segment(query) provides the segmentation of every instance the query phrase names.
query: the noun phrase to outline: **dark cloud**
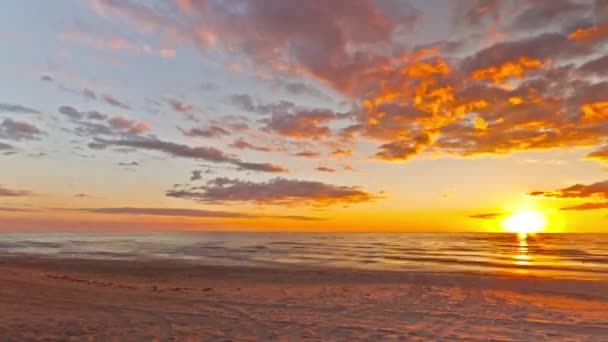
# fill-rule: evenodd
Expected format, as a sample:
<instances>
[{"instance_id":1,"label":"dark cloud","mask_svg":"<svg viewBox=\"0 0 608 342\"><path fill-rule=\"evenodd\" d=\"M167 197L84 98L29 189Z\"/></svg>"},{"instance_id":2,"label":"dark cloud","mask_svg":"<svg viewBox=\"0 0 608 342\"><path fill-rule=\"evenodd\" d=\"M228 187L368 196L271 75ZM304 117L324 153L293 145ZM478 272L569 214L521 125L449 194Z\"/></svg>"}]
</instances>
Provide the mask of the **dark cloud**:
<instances>
[{"instance_id":1,"label":"dark cloud","mask_svg":"<svg viewBox=\"0 0 608 342\"><path fill-rule=\"evenodd\" d=\"M4 143L0 142L0 151L11 151L15 150L15 147L9 144Z\"/></svg>"},{"instance_id":2,"label":"dark cloud","mask_svg":"<svg viewBox=\"0 0 608 342\"><path fill-rule=\"evenodd\" d=\"M245 94L235 94L230 97L231 102L241 109L243 110L252 112L257 111L257 107L254 103L254 102L253 98L249 95Z\"/></svg>"},{"instance_id":3,"label":"dark cloud","mask_svg":"<svg viewBox=\"0 0 608 342\"><path fill-rule=\"evenodd\" d=\"M181 130L184 136L191 137L215 138L223 136L230 135L230 132L218 126L208 126L210 127L198 128L193 128L189 130Z\"/></svg>"},{"instance_id":4,"label":"dark cloud","mask_svg":"<svg viewBox=\"0 0 608 342\"><path fill-rule=\"evenodd\" d=\"M166 101L174 111L182 113L189 113L193 111L194 110L194 106L190 104L185 103L177 99L171 98L167 98Z\"/></svg>"},{"instance_id":5,"label":"dark cloud","mask_svg":"<svg viewBox=\"0 0 608 342\"><path fill-rule=\"evenodd\" d=\"M544 33L539 35L511 41L501 42L484 49L467 58L463 62L463 71L469 73L476 70L489 68L495 66L502 65L506 63L520 60L521 57L543 61L550 59L554 61L564 58L569 58L588 55L593 51L592 47L586 44L581 44L560 33Z\"/></svg>"},{"instance_id":6,"label":"dark cloud","mask_svg":"<svg viewBox=\"0 0 608 342\"><path fill-rule=\"evenodd\" d=\"M59 113L63 114L67 116L71 119L74 120L78 120L82 119L85 115L85 113L82 113L70 106L62 106L58 108Z\"/></svg>"},{"instance_id":7,"label":"dark cloud","mask_svg":"<svg viewBox=\"0 0 608 342\"><path fill-rule=\"evenodd\" d=\"M585 203L577 205L569 206L560 208L560 210L565 211L580 211L593 210L604 209L608 209L608 202L601 202L597 203Z\"/></svg>"},{"instance_id":8,"label":"dark cloud","mask_svg":"<svg viewBox=\"0 0 608 342\"><path fill-rule=\"evenodd\" d=\"M500 20L500 13L506 2L502 0L475 0L471 1L468 1L469 5L467 6L459 3L460 14L457 10L457 17L456 19L458 23L477 28L483 25L487 22L495 23ZM467 1L463 3L467 5Z\"/></svg>"},{"instance_id":9,"label":"dark cloud","mask_svg":"<svg viewBox=\"0 0 608 342\"><path fill-rule=\"evenodd\" d=\"M529 196L551 198L571 199L594 198L601 198L608 199L608 181L602 181L604 182L599 182L588 185L581 184L577 184L570 187L552 191L536 191L528 193Z\"/></svg>"},{"instance_id":10,"label":"dark cloud","mask_svg":"<svg viewBox=\"0 0 608 342\"><path fill-rule=\"evenodd\" d=\"M254 145L242 139L238 139L229 145L230 147L243 150L243 149L247 149L265 152L269 152L273 150L272 149L268 147Z\"/></svg>"},{"instance_id":11,"label":"dark cloud","mask_svg":"<svg viewBox=\"0 0 608 342\"><path fill-rule=\"evenodd\" d=\"M167 196L172 197L188 199L206 203L251 202L259 204L286 205L319 205L348 204L373 201L377 197L357 187L333 185L315 181L290 180L278 177L265 182L258 183L221 177L208 181L205 186L194 187L186 189L175 189L166 192Z\"/></svg>"},{"instance_id":12,"label":"dark cloud","mask_svg":"<svg viewBox=\"0 0 608 342\"><path fill-rule=\"evenodd\" d=\"M0 124L0 138L19 141L24 140L37 140L41 138L45 133L35 126L25 122L17 121L7 118Z\"/></svg>"},{"instance_id":13,"label":"dark cloud","mask_svg":"<svg viewBox=\"0 0 608 342\"><path fill-rule=\"evenodd\" d=\"M272 114L271 118L267 120L266 130L267 129L280 135L295 138L319 138L329 136L331 132L330 128L326 126L322 126L322 124L327 124L336 119L336 114L328 110L313 110L309 111L300 111L293 113L277 112Z\"/></svg>"},{"instance_id":14,"label":"dark cloud","mask_svg":"<svg viewBox=\"0 0 608 342\"><path fill-rule=\"evenodd\" d=\"M598 149L589 154L586 158L589 159L597 160L601 161L608 162L608 145L601 147Z\"/></svg>"},{"instance_id":15,"label":"dark cloud","mask_svg":"<svg viewBox=\"0 0 608 342\"><path fill-rule=\"evenodd\" d=\"M23 105L18 104L0 103L0 112L7 112L21 114L40 114L40 111L37 110Z\"/></svg>"},{"instance_id":16,"label":"dark cloud","mask_svg":"<svg viewBox=\"0 0 608 342\"><path fill-rule=\"evenodd\" d=\"M122 207L118 208L92 208L72 209L70 210L80 211L98 214L123 215L167 216L174 217L208 218L220 218L249 219L265 217L269 218L311 221L323 220L324 219L314 217L289 215L287 216L281 216L261 215L246 213L220 211L176 208L145 208Z\"/></svg>"},{"instance_id":17,"label":"dark cloud","mask_svg":"<svg viewBox=\"0 0 608 342\"><path fill-rule=\"evenodd\" d=\"M290 93L296 95L305 95L329 101L332 100L330 96L316 88L308 84L301 82L291 82L284 85L285 90Z\"/></svg>"},{"instance_id":18,"label":"dark cloud","mask_svg":"<svg viewBox=\"0 0 608 342\"><path fill-rule=\"evenodd\" d=\"M131 108L129 105L123 102L108 94L101 95L101 99L106 103L115 107L122 108L120 109L130 110Z\"/></svg>"},{"instance_id":19,"label":"dark cloud","mask_svg":"<svg viewBox=\"0 0 608 342\"><path fill-rule=\"evenodd\" d=\"M58 108L58 112L65 115L73 120L79 120L86 119L102 121L107 119L107 115L100 113L96 111L79 111L75 108L70 106L62 106Z\"/></svg>"},{"instance_id":20,"label":"dark cloud","mask_svg":"<svg viewBox=\"0 0 608 342\"><path fill-rule=\"evenodd\" d=\"M275 103L260 103L247 94L235 94L230 97L230 102L236 106L236 107L245 111L258 113L261 114L265 114L277 112L285 112L294 109L296 105L292 102L283 100Z\"/></svg>"},{"instance_id":21,"label":"dark cloud","mask_svg":"<svg viewBox=\"0 0 608 342\"><path fill-rule=\"evenodd\" d=\"M190 181L196 181L202 179L202 171L200 170L194 170L191 172L191 176Z\"/></svg>"},{"instance_id":22,"label":"dark cloud","mask_svg":"<svg viewBox=\"0 0 608 342\"><path fill-rule=\"evenodd\" d=\"M586 62L578 69L582 72L586 74L598 76L608 76L608 55L606 55L593 60Z\"/></svg>"},{"instance_id":23,"label":"dark cloud","mask_svg":"<svg viewBox=\"0 0 608 342\"><path fill-rule=\"evenodd\" d=\"M481 213L483 214L479 214L469 215L469 218L480 219L494 219L505 216L505 214L503 213Z\"/></svg>"},{"instance_id":24,"label":"dark cloud","mask_svg":"<svg viewBox=\"0 0 608 342\"><path fill-rule=\"evenodd\" d=\"M36 209L24 208L10 207L0 206L0 212L37 212L40 211Z\"/></svg>"},{"instance_id":25,"label":"dark cloud","mask_svg":"<svg viewBox=\"0 0 608 342\"><path fill-rule=\"evenodd\" d=\"M97 99L97 95L95 91L87 88L84 88L82 91L82 93L85 98L92 99Z\"/></svg>"},{"instance_id":26,"label":"dark cloud","mask_svg":"<svg viewBox=\"0 0 608 342\"><path fill-rule=\"evenodd\" d=\"M58 112L68 117L71 121L77 125L75 131L79 136L93 137L102 135L111 136L136 136L150 131L150 126L144 122L138 122L126 118L120 115L111 117L97 111L81 111L71 106L60 106Z\"/></svg>"},{"instance_id":27,"label":"dark cloud","mask_svg":"<svg viewBox=\"0 0 608 342\"><path fill-rule=\"evenodd\" d=\"M265 163L254 163L244 162L237 158L228 155L218 149L211 147L191 147L186 145L168 142L152 138L124 139L120 140L109 140L97 138L88 146L95 149L102 149L108 146L116 146L163 152L172 156L206 161L218 163L227 163L235 165L241 169L254 171L271 172L288 172L288 169L276 165Z\"/></svg>"},{"instance_id":28,"label":"dark cloud","mask_svg":"<svg viewBox=\"0 0 608 342\"><path fill-rule=\"evenodd\" d=\"M337 172L337 170L326 166L317 166L319 167L315 168L316 171L328 173L333 173Z\"/></svg>"},{"instance_id":29,"label":"dark cloud","mask_svg":"<svg viewBox=\"0 0 608 342\"><path fill-rule=\"evenodd\" d=\"M410 140L401 140L381 145L378 152L376 153L376 157L386 160L406 160L418 153L430 143L430 136L422 134Z\"/></svg>"},{"instance_id":30,"label":"dark cloud","mask_svg":"<svg viewBox=\"0 0 608 342\"><path fill-rule=\"evenodd\" d=\"M32 195L32 193L28 191L22 190L17 190L5 188L0 185L0 197L23 197Z\"/></svg>"},{"instance_id":31,"label":"dark cloud","mask_svg":"<svg viewBox=\"0 0 608 342\"><path fill-rule=\"evenodd\" d=\"M40 77L40 80L43 81L51 82L54 81L53 77L52 77L48 75L44 75Z\"/></svg>"},{"instance_id":32,"label":"dark cloud","mask_svg":"<svg viewBox=\"0 0 608 342\"><path fill-rule=\"evenodd\" d=\"M522 4L526 7L512 20L511 29L515 31L525 31L541 29L546 29L557 23L563 25L579 19L589 12L592 8L591 4L577 1L567 0L553 0L549 1L532 1Z\"/></svg>"},{"instance_id":33,"label":"dark cloud","mask_svg":"<svg viewBox=\"0 0 608 342\"><path fill-rule=\"evenodd\" d=\"M317 152L305 150L307 151L304 151L298 152L292 155L299 157L312 158L316 158L321 156L321 154Z\"/></svg>"},{"instance_id":34,"label":"dark cloud","mask_svg":"<svg viewBox=\"0 0 608 342\"><path fill-rule=\"evenodd\" d=\"M239 169L244 170L264 172L277 173L288 173L289 169L285 167L278 165L267 163L255 163L239 161L234 163Z\"/></svg>"},{"instance_id":35,"label":"dark cloud","mask_svg":"<svg viewBox=\"0 0 608 342\"><path fill-rule=\"evenodd\" d=\"M118 166L125 167L137 167L141 165L138 162L134 161L132 162L121 162L117 163Z\"/></svg>"}]
</instances>

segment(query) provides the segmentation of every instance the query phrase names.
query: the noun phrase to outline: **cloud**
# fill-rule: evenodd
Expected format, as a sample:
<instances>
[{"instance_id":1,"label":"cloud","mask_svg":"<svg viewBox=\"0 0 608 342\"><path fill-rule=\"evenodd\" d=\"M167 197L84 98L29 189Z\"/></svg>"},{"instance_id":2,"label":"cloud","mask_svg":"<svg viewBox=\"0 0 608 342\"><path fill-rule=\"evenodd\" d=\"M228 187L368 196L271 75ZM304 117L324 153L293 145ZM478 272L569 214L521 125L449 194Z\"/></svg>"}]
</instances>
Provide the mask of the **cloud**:
<instances>
[{"instance_id":1,"label":"cloud","mask_svg":"<svg viewBox=\"0 0 608 342\"><path fill-rule=\"evenodd\" d=\"M184 217L195 218L217 218L250 219L267 217L268 218L310 221L324 220L320 218L305 216L297 216L293 215L283 216L261 215L245 213L207 210L176 208L146 208L124 207L109 207L107 208L92 208L68 209L69 210L87 212L97 214L121 215L154 216Z\"/></svg>"},{"instance_id":2,"label":"cloud","mask_svg":"<svg viewBox=\"0 0 608 342\"><path fill-rule=\"evenodd\" d=\"M166 101L174 111L182 113L189 113L193 111L194 110L194 106L192 104L188 104L181 101L177 99L172 98L168 98L164 101Z\"/></svg>"},{"instance_id":3,"label":"cloud","mask_svg":"<svg viewBox=\"0 0 608 342\"><path fill-rule=\"evenodd\" d=\"M608 162L608 145L601 147L588 155L587 155L586 159L598 160L601 161Z\"/></svg>"},{"instance_id":4,"label":"cloud","mask_svg":"<svg viewBox=\"0 0 608 342\"><path fill-rule=\"evenodd\" d=\"M249 95L245 94L235 94L230 97L231 102L237 106L237 107L246 111L254 112L257 111L257 107L254 103L254 102L253 98Z\"/></svg>"},{"instance_id":5,"label":"cloud","mask_svg":"<svg viewBox=\"0 0 608 342\"><path fill-rule=\"evenodd\" d=\"M279 173L288 173L289 169L285 167L278 165L266 163L254 163L248 162L239 161L233 163L238 166L239 169L244 170L264 172Z\"/></svg>"},{"instance_id":6,"label":"cloud","mask_svg":"<svg viewBox=\"0 0 608 342\"><path fill-rule=\"evenodd\" d=\"M137 149L158 151L177 157L200 160L218 163L227 163L235 165L240 169L246 170L268 172L288 172L289 170L280 166L267 163L253 163L241 161L240 159L230 156L218 149L211 147L191 147L187 145L164 141L153 138L143 138L131 139L111 140L96 138L89 146L96 149L102 149L108 146L117 146Z\"/></svg>"},{"instance_id":7,"label":"cloud","mask_svg":"<svg viewBox=\"0 0 608 342\"><path fill-rule=\"evenodd\" d=\"M48 75L42 75L40 78L41 81L49 82L53 82L54 81L53 77L52 77Z\"/></svg>"},{"instance_id":8,"label":"cloud","mask_svg":"<svg viewBox=\"0 0 608 342\"><path fill-rule=\"evenodd\" d=\"M328 101L332 98L325 93L314 87L306 83L302 82L289 82L284 85L285 90L290 93L296 95L304 95L321 99Z\"/></svg>"},{"instance_id":9,"label":"cloud","mask_svg":"<svg viewBox=\"0 0 608 342\"><path fill-rule=\"evenodd\" d=\"M45 133L35 126L25 122L17 121L7 118L0 124L0 138L19 141L24 140L38 140Z\"/></svg>"},{"instance_id":10,"label":"cloud","mask_svg":"<svg viewBox=\"0 0 608 342\"><path fill-rule=\"evenodd\" d=\"M36 212L40 210L23 208L10 207L0 206L0 212Z\"/></svg>"},{"instance_id":11,"label":"cloud","mask_svg":"<svg viewBox=\"0 0 608 342\"><path fill-rule=\"evenodd\" d=\"M23 105L18 104L0 103L0 112L7 112L21 114L40 114L40 111L37 110Z\"/></svg>"},{"instance_id":12,"label":"cloud","mask_svg":"<svg viewBox=\"0 0 608 342\"><path fill-rule=\"evenodd\" d=\"M551 191L536 191L528 193L527 195L534 197L556 198L565 199L600 198L608 199L608 181L603 181L588 185L578 184L562 189Z\"/></svg>"},{"instance_id":13,"label":"cloud","mask_svg":"<svg viewBox=\"0 0 608 342\"><path fill-rule=\"evenodd\" d=\"M176 57L176 51L173 49L161 49L159 52L161 57L165 59L172 59Z\"/></svg>"},{"instance_id":14,"label":"cloud","mask_svg":"<svg viewBox=\"0 0 608 342\"><path fill-rule=\"evenodd\" d=\"M87 88L85 88L82 90L82 94L85 98L92 99L97 99L97 95L95 91Z\"/></svg>"},{"instance_id":15,"label":"cloud","mask_svg":"<svg viewBox=\"0 0 608 342\"><path fill-rule=\"evenodd\" d=\"M86 112L82 111L79 111L73 107L69 106L62 106L58 108L58 112L65 115L73 120L79 120L86 119L102 121L107 119L108 116L99 112L95 111L90 111Z\"/></svg>"},{"instance_id":16,"label":"cloud","mask_svg":"<svg viewBox=\"0 0 608 342\"><path fill-rule=\"evenodd\" d=\"M208 203L249 202L259 204L284 205L309 205L324 206L336 204L350 204L373 201L378 197L364 191L358 187L333 185L315 181L291 180L279 177L260 183L220 177L209 181L203 186L181 189L174 189L166 192L166 196L194 200L199 202Z\"/></svg>"},{"instance_id":17,"label":"cloud","mask_svg":"<svg viewBox=\"0 0 608 342\"><path fill-rule=\"evenodd\" d=\"M425 152L463 156L510 153L515 151L598 145L608 140L608 110L600 103L605 102L608 83L601 78L604 74L603 44L608 38L608 16L604 2L561 0L539 2L526 0L519 6L501 0L475 0L460 4L456 13L459 26L454 34L458 39L410 44L413 32L424 15L406 2L370 0L288 4L278 1L224 1L178 3L177 9L169 14L148 3L94 0L94 8L99 15L119 18L133 24L143 32L177 36L182 41L190 41L202 50L223 49L236 55L265 74L298 77L302 80L285 82L278 85L291 94L301 95L315 92L307 85L319 83L346 99L353 106L349 113L315 117L325 110L300 108L287 100L269 105L245 94L231 96L232 103L242 110L270 115L263 122L265 132L289 138L314 139L341 138L351 140L366 138L378 144L377 158L390 161L406 160ZM334 122L343 118L353 120L347 128L338 128Z\"/></svg>"},{"instance_id":18,"label":"cloud","mask_svg":"<svg viewBox=\"0 0 608 342\"><path fill-rule=\"evenodd\" d=\"M203 128L193 128L189 130L182 130L183 135L189 137L217 138L223 136L230 135L230 132L218 126L210 126Z\"/></svg>"},{"instance_id":19,"label":"cloud","mask_svg":"<svg viewBox=\"0 0 608 342\"><path fill-rule=\"evenodd\" d=\"M540 1L524 3L524 8L513 20L511 24L512 29L518 31L525 31L543 29L550 27L556 22L565 23L570 23L574 20L578 20L586 14L592 8L589 3L583 3L570 0L553 0L551 1Z\"/></svg>"},{"instance_id":20,"label":"cloud","mask_svg":"<svg viewBox=\"0 0 608 342\"><path fill-rule=\"evenodd\" d=\"M379 147L379 152L376 153L376 157L385 160L397 161L400 160L407 160L418 153L430 143L430 136L426 135L420 135L410 140L402 140L384 144Z\"/></svg>"},{"instance_id":21,"label":"cloud","mask_svg":"<svg viewBox=\"0 0 608 342\"><path fill-rule=\"evenodd\" d=\"M586 74L590 75L599 76L599 77L604 76L608 76L608 55L592 60L587 62L580 66L579 71Z\"/></svg>"},{"instance_id":22,"label":"cloud","mask_svg":"<svg viewBox=\"0 0 608 342\"><path fill-rule=\"evenodd\" d=\"M0 151L11 151L15 150L15 147L11 145L6 143L0 142Z\"/></svg>"},{"instance_id":23,"label":"cloud","mask_svg":"<svg viewBox=\"0 0 608 342\"><path fill-rule=\"evenodd\" d=\"M267 129L280 135L289 137L306 139L309 138L320 138L328 136L332 133L328 126L321 126L321 124L326 124L336 119L336 114L328 110L312 110L310 111L299 111L295 113L276 112L272 114L271 118L267 120L266 130Z\"/></svg>"},{"instance_id":24,"label":"cloud","mask_svg":"<svg viewBox=\"0 0 608 342\"><path fill-rule=\"evenodd\" d=\"M118 166L125 167L137 167L141 165L138 162L134 161L132 162L121 162L117 163Z\"/></svg>"},{"instance_id":25,"label":"cloud","mask_svg":"<svg viewBox=\"0 0 608 342\"><path fill-rule=\"evenodd\" d=\"M235 94L230 96L229 101L238 108L245 111L252 112L260 114L267 114L277 112L287 112L295 108L296 106L293 102L282 100L278 102L274 103L260 103L248 94Z\"/></svg>"},{"instance_id":26,"label":"cloud","mask_svg":"<svg viewBox=\"0 0 608 342\"><path fill-rule=\"evenodd\" d=\"M130 110L131 108L129 105L119 100L108 94L101 95L101 99L106 103L113 106L123 109Z\"/></svg>"},{"instance_id":27,"label":"cloud","mask_svg":"<svg viewBox=\"0 0 608 342\"><path fill-rule=\"evenodd\" d=\"M340 148L333 150L331 153L332 156L347 155L353 155L354 151L351 149L341 149Z\"/></svg>"},{"instance_id":28,"label":"cloud","mask_svg":"<svg viewBox=\"0 0 608 342\"><path fill-rule=\"evenodd\" d=\"M326 166L317 166L319 167L315 168L316 171L328 173L334 173L338 171L334 169Z\"/></svg>"},{"instance_id":29,"label":"cloud","mask_svg":"<svg viewBox=\"0 0 608 342\"><path fill-rule=\"evenodd\" d=\"M479 219L489 219L487 220L499 218L505 216L505 214L503 213L484 213L480 214L476 214L467 216L470 218Z\"/></svg>"},{"instance_id":30,"label":"cloud","mask_svg":"<svg viewBox=\"0 0 608 342\"><path fill-rule=\"evenodd\" d=\"M560 210L565 211L582 211L591 210L604 209L608 209L608 202L602 202L598 203L586 203L578 205L569 206L560 208Z\"/></svg>"},{"instance_id":31,"label":"cloud","mask_svg":"<svg viewBox=\"0 0 608 342\"><path fill-rule=\"evenodd\" d=\"M202 179L202 171L200 170L194 170L191 172L191 176L190 181L196 181Z\"/></svg>"},{"instance_id":32,"label":"cloud","mask_svg":"<svg viewBox=\"0 0 608 342\"><path fill-rule=\"evenodd\" d=\"M393 1L345 1L286 5L282 2L258 1L214 2L212 6L207 6L205 2L189 2L190 6L180 6L181 12L170 16L156 10L155 6L132 2L122 3L109 0L95 0L92 7L102 16L116 16L127 20L144 31L159 31L163 33L172 33L192 41L204 50L222 44L229 46L234 53L244 54L257 64L276 70L300 71L321 79L337 79L343 89L356 80L358 76L350 71L359 67L373 48L391 43L398 37L413 30L422 14L410 5ZM238 8L239 20L234 20L234 13ZM242 32L250 33L243 36ZM366 47L365 53L360 52Z\"/></svg>"},{"instance_id":33,"label":"cloud","mask_svg":"<svg viewBox=\"0 0 608 342\"><path fill-rule=\"evenodd\" d=\"M230 147L242 150L244 149L248 149L253 150L264 152L268 152L272 151L272 149L268 147L254 145L242 139L238 139L229 145Z\"/></svg>"},{"instance_id":34,"label":"cloud","mask_svg":"<svg viewBox=\"0 0 608 342\"><path fill-rule=\"evenodd\" d=\"M121 116L115 116L108 120L109 125L113 128L121 131L126 132L129 134L135 134L133 135L140 134L146 132L150 130L150 126L146 123L142 122L136 122L125 118Z\"/></svg>"},{"instance_id":35,"label":"cloud","mask_svg":"<svg viewBox=\"0 0 608 342\"><path fill-rule=\"evenodd\" d=\"M111 117L108 115L95 111L82 111L70 106L60 106L58 111L69 118L76 126L75 133L81 136L93 137L98 136L136 136L150 131L150 124L143 122L139 122L128 119L121 115Z\"/></svg>"},{"instance_id":36,"label":"cloud","mask_svg":"<svg viewBox=\"0 0 608 342\"><path fill-rule=\"evenodd\" d=\"M32 193L28 191L22 190L17 190L5 188L0 185L0 197L23 197L32 195Z\"/></svg>"},{"instance_id":37,"label":"cloud","mask_svg":"<svg viewBox=\"0 0 608 342\"><path fill-rule=\"evenodd\" d=\"M300 157L311 158L316 158L321 156L321 154L317 152L311 151L305 150L307 151L303 151L295 153L294 156Z\"/></svg>"}]
</instances>

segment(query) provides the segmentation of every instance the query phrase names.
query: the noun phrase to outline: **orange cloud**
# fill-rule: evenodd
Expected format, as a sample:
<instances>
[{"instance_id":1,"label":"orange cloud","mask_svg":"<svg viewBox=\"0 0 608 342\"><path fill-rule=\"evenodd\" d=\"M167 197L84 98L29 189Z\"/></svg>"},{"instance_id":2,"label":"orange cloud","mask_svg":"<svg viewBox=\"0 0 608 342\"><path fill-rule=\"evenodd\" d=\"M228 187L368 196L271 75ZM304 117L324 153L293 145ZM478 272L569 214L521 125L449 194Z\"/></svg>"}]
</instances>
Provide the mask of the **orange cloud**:
<instances>
[{"instance_id":1,"label":"orange cloud","mask_svg":"<svg viewBox=\"0 0 608 342\"><path fill-rule=\"evenodd\" d=\"M528 70L543 68L551 64L550 60L543 62L537 59L525 57L520 57L518 61L512 62L508 62L498 66L493 66L485 69L475 70L471 75L472 79L477 80L493 80L494 84L502 84L506 80L514 77L523 78Z\"/></svg>"},{"instance_id":2,"label":"orange cloud","mask_svg":"<svg viewBox=\"0 0 608 342\"><path fill-rule=\"evenodd\" d=\"M602 121L608 119L608 101L600 101L602 102L597 102L585 104L581 106L581 109L584 114L584 120L588 122L595 122Z\"/></svg>"},{"instance_id":3,"label":"orange cloud","mask_svg":"<svg viewBox=\"0 0 608 342\"><path fill-rule=\"evenodd\" d=\"M603 38L604 36L608 35L608 24L597 27L593 27L588 29L579 29L569 35L570 39L582 41L580 40L594 40L599 38Z\"/></svg>"},{"instance_id":4,"label":"orange cloud","mask_svg":"<svg viewBox=\"0 0 608 342\"><path fill-rule=\"evenodd\" d=\"M340 148L333 150L331 153L332 156L345 155L353 155L353 150L351 149L338 149Z\"/></svg>"},{"instance_id":5,"label":"orange cloud","mask_svg":"<svg viewBox=\"0 0 608 342\"><path fill-rule=\"evenodd\" d=\"M539 197L569 199L592 198L601 198L608 199L608 181L604 181L591 184L590 185L578 184L566 188L553 191L536 191L527 194L530 196Z\"/></svg>"}]
</instances>

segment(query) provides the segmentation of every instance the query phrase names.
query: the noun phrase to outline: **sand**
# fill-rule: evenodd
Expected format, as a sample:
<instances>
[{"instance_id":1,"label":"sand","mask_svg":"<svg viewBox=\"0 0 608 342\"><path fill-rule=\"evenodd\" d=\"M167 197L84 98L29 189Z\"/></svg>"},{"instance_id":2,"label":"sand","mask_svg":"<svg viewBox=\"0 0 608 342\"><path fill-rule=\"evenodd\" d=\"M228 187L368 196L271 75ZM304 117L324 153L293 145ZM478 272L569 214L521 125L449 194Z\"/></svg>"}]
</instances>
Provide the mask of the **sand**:
<instances>
[{"instance_id":1,"label":"sand","mask_svg":"<svg viewBox=\"0 0 608 342\"><path fill-rule=\"evenodd\" d=\"M414 341L608 341L608 282L574 281L487 276L306 269L266 269L262 268L206 266L170 261L100 261L30 257L0 259L0 341L292 341L296 340L319 341L391 340Z\"/></svg>"}]
</instances>

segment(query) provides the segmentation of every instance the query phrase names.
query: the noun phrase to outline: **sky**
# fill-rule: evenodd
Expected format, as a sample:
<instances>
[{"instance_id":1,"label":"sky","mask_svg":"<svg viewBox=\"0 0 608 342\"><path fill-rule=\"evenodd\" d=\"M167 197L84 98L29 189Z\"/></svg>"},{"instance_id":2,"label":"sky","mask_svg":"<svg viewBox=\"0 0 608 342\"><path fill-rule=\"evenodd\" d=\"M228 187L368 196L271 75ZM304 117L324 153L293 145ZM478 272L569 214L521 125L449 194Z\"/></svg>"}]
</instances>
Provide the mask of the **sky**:
<instances>
[{"instance_id":1,"label":"sky","mask_svg":"<svg viewBox=\"0 0 608 342\"><path fill-rule=\"evenodd\" d=\"M549 232L608 232L608 0L346 0L324 1L242 0L106 0L10 1L0 3L0 231L280 230L297 231L502 231L501 220L521 211L532 210L547 216Z\"/></svg>"}]
</instances>

